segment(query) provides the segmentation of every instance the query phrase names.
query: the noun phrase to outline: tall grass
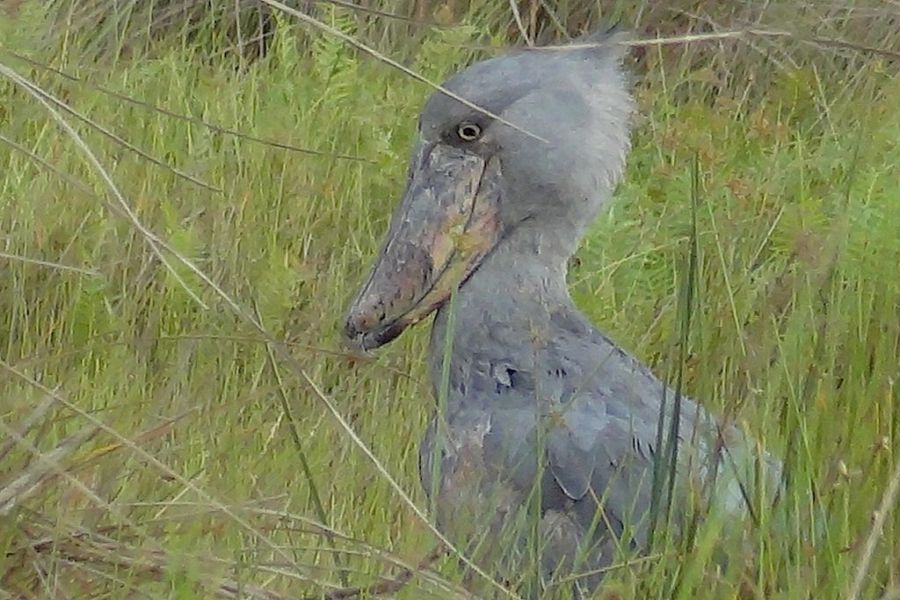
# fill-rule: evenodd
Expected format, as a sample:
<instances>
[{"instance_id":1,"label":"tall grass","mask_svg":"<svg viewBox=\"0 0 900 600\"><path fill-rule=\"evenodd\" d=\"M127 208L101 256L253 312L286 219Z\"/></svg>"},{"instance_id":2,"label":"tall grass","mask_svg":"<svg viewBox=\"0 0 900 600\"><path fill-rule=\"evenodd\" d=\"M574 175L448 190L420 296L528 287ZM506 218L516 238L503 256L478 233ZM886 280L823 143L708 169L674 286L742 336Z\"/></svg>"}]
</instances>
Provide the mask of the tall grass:
<instances>
[{"instance_id":1,"label":"tall grass","mask_svg":"<svg viewBox=\"0 0 900 600\"><path fill-rule=\"evenodd\" d=\"M280 13L262 57L222 54L235 40L161 29L137 45L110 26L119 45L103 45L73 18L47 35L48 12L26 1L0 20L0 470L0 593L10 597L302 597L398 577L431 551L436 537L348 434L346 424L420 507L416 445L434 406L424 372L425 328L414 330L371 360L345 354L336 335L342 311L375 251L400 188L416 112L429 89L371 57ZM647 46L638 53L636 92L642 110L627 174L609 214L596 223L572 264L570 279L577 302L598 325L665 375L683 367L685 390L711 408L743 422L763 444L785 457L790 485L781 512L760 515L760 523L709 523L689 543L671 539L658 554L612 571L606 592L625 598L896 598L900 589L900 515L883 501L898 460L900 425L896 387L900 350L900 166L899 26L889 7L810 5L797 13L797 38L755 36L687 46ZM438 30L320 3L310 14L435 80L502 43L512 21L506 2L428 8L400 3L376 7L422 21L444 20ZM455 558L424 562L399 597L465 597ZM699 4L671 18L689 31L745 26L754 15ZM684 348L677 300L696 217L696 306ZM715 538L737 533L744 542L722 573L708 565ZM621 2L605 11L638 20L639 31L665 23L659 10ZM592 4L553 10L573 32L598 14ZM554 31L551 17L522 5L531 32ZM760 29L783 25L790 3L774 3ZM224 297L178 258L185 257L239 306L243 319ZM331 401L345 424L329 412L322 397ZM692 212L692 164L698 168Z\"/></svg>"}]
</instances>

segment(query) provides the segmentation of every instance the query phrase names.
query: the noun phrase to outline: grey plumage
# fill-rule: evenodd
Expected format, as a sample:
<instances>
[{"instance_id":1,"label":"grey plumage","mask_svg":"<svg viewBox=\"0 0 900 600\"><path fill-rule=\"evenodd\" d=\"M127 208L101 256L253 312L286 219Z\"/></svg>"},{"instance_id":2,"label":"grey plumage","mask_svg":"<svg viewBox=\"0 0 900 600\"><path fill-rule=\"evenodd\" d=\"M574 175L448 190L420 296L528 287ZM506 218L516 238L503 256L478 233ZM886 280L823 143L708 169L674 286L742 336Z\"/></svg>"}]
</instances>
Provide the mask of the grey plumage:
<instances>
[{"instance_id":1,"label":"grey plumage","mask_svg":"<svg viewBox=\"0 0 900 600\"><path fill-rule=\"evenodd\" d=\"M544 581L593 570L594 574L575 579L584 590L595 587L620 549L641 551L648 545L659 420L671 421L675 395L642 364L594 328L574 306L566 285L566 264L591 220L603 209L621 175L627 153L633 104L621 66L622 48L613 35L596 48L520 51L473 65L445 83L446 88L509 122L495 120L437 91L423 109L407 190L379 259L351 309L346 335L366 350L388 342L409 326L436 310L428 357L436 397L440 396L445 372L448 393L420 448L422 485L435 503L439 526L481 565L512 580L524 570L538 570ZM779 486L780 465L735 426L719 423L693 400L680 399L680 449L677 460L676 518L693 497L708 496L711 511L743 512L760 465L769 491Z\"/></svg>"}]
</instances>

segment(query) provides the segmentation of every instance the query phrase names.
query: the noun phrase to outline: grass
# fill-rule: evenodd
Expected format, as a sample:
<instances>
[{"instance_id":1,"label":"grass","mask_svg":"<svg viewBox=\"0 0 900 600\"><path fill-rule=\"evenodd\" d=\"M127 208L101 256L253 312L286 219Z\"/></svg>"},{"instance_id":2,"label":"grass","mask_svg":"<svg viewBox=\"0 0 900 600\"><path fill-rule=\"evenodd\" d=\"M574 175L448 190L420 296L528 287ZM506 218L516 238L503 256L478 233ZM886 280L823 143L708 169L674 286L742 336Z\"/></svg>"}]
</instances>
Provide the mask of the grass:
<instances>
[{"instance_id":1,"label":"grass","mask_svg":"<svg viewBox=\"0 0 900 600\"><path fill-rule=\"evenodd\" d=\"M337 333L344 308L375 252L400 189L417 110L428 88L327 36L300 38L291 19L282 18L266 58L242 66L201 56L195 47L169 42L130 59L79 61L74 42L50 49L33 41L43 20L36 10L0 20L0 193L0 501L0 597L305 597L333 587L364 584L418 562L435 545L433 535L322 404L325 395L403 489L424 507L417 474L417 443L434 406L423 365L427 327L416 328L368 362L343 353ZM900 428L896 385L900 344L899 80L895 63L883 56L817 49L816 59L769 68L764 88L715 66L715 48L674 53L650 47L636 91L642 111L627 175L608 214L592 228L569 273L576 301L594 322L664 375L680 367L678 292L690 246L692 164L698 163L696 302L684 365L687 392L744 423L768 447L784 456L792 482L783 513L761 514L762 524L709 524L691 542L667 541L658 555L613 573L608 591L622 598L897 598L900 587L900 513L886 513L881 537L871 527L896 466ZM490 27L478 21L424 35L412 67L436 80L472 58L468 43ZM455 560L434 563L401 590L401 598L461 597ZM723 574L706 568L713 542L725 526L742 531L746 546ZM175 256L188 258L290 351L291 362ZM9 69L66 104L60 115L84 140L80 148L35 98L13 82ZM140 223L170 246L156 251L128 218L84 154L93 151ZM360 26L348 12L333 9L318 17L352 36ZM870 539L876 543L858 593L853 590ZM60 68L63 75L20 59L17 53Z\"/></svg>"}]
</instances>

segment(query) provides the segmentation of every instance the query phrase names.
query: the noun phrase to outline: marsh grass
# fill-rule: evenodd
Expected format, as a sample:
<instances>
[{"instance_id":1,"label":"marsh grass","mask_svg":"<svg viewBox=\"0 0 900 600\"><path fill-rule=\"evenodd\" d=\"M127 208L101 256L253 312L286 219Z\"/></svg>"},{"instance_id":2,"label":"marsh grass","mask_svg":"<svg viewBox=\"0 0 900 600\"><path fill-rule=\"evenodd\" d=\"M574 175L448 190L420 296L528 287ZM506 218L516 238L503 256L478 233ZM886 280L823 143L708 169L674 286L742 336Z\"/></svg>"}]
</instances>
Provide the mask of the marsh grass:
<instances>
[{"instance_id":1,"label":"marsh grass","mask_svg":"<svg viewBox=\"0 0 900 600\"><path fill-rule=\"evenodd\" d=\"M311 33L283 14L262 59L216 59L178 35L112 60L82 54L76 27L61 44L46 44L43 12L24 2L14 17L0 17L0 270L0 593L13 597L301 597L396 576L428 555L437 539L348 434L348 427L419 506L427 506L418 484L417 445L434 405L423 364L425 328L415 329L370 360L348 355L336 335L342 312L376 249L402 184L416 114L428 88L331 37ZM681 369L685 392L750 429L763 446L785 457L789 485L781 508L760 513L757 524L708 522L687 540L666 539L651 556L613 570L607 592L623 598L892 598L900 586L900 516L881 507L896 465L900 418L896 403L900 337L900 166L900 77L890 56L819 46L793 55L789 40L753 39L748 64L772 58L760 85L749 67L729 67L715 45L644 48L636 90L641 110L627 175L608 214L594 225L570 268L573 296L594 322L672 381ZM437 80L475 56L474 45L499 42L497 8L400 44L348 9L321 6L316 19L387 52L393 43L416 72ZM449 557L427 564L397 593L401 597L463 597L457 560ZM678 298L694 246L692 325L684 330ZM727 569L719 573L709 565L718 540L736 535ZM896 52L899 33L875 18L866 34ZM131 220L84 151L93 153L134 215ZM58 120L21 83L21 78L57 100ZM238 310L178 258L186 258L237 304ZM871 527L880 507L885 526L881 535ZM167 245L154 247L135 220ZM322 403L330 399L346 428Z\"/></svg>"}]
</instances>

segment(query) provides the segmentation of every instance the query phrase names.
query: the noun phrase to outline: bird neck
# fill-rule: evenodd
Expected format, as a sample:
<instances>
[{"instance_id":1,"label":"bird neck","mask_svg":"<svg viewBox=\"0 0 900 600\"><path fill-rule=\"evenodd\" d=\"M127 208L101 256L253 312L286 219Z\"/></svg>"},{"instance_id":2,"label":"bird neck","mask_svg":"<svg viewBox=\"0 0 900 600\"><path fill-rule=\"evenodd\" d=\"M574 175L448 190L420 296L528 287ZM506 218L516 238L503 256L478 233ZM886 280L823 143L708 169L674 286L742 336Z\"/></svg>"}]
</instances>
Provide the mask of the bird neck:
<instances>
[{"instance_id":1,"label":"bird neck","mask_svg":"<svg viewBox=\"0 0 900 600\"><path fill-rule=\"evenodd\" d=\"M468 317L477 318L477 314L502 317L505 321L523 319L531 321L550 311L572 306L566 280L568 261L580 240L580 233L571 226L551 226L547 223L538 224L533 220L526 220L506 234L457 291L455 301L459 309L456 322L464 323Z\"/></svg>"},{"instance_id":2,"label":"bird neck","mask_svg":"<svg viewBox=\"0 0 900 600\"><path fill-rule=\"evenodd\" d=\"M522 223L503 238L459 290L461 296L474 296L483 301L485 296L498 295L514 301L535 300L544 306L568 302L569 296L566 280L568 262L581 236L571 228L541 226L530 220ZM514 307L497 298L497 309L507 310ZM530 308L526 303L519 306L519 311Z\"/></svg>"},{"instance_id":3,"label":"bird neck","mask_svg":"<svg viewBox=\"0 0 900 600\"><path fill-rule=\"evenodd\" d=\"M552 339L555 321L562 315L577 313L568 291L566 280L567 261L581 237L569 227L566 234L553 235L554 228L538 227L528 222L517 228L504 238L442 308L437 311L432 330L429 358L433 384L437 390L446 367L451 369L451 378L467 379L467 369L478 368L473 363L501 359L506 362L533 361L533 355L528 349L543 339Z\"/></svg>"}]
</instances>

